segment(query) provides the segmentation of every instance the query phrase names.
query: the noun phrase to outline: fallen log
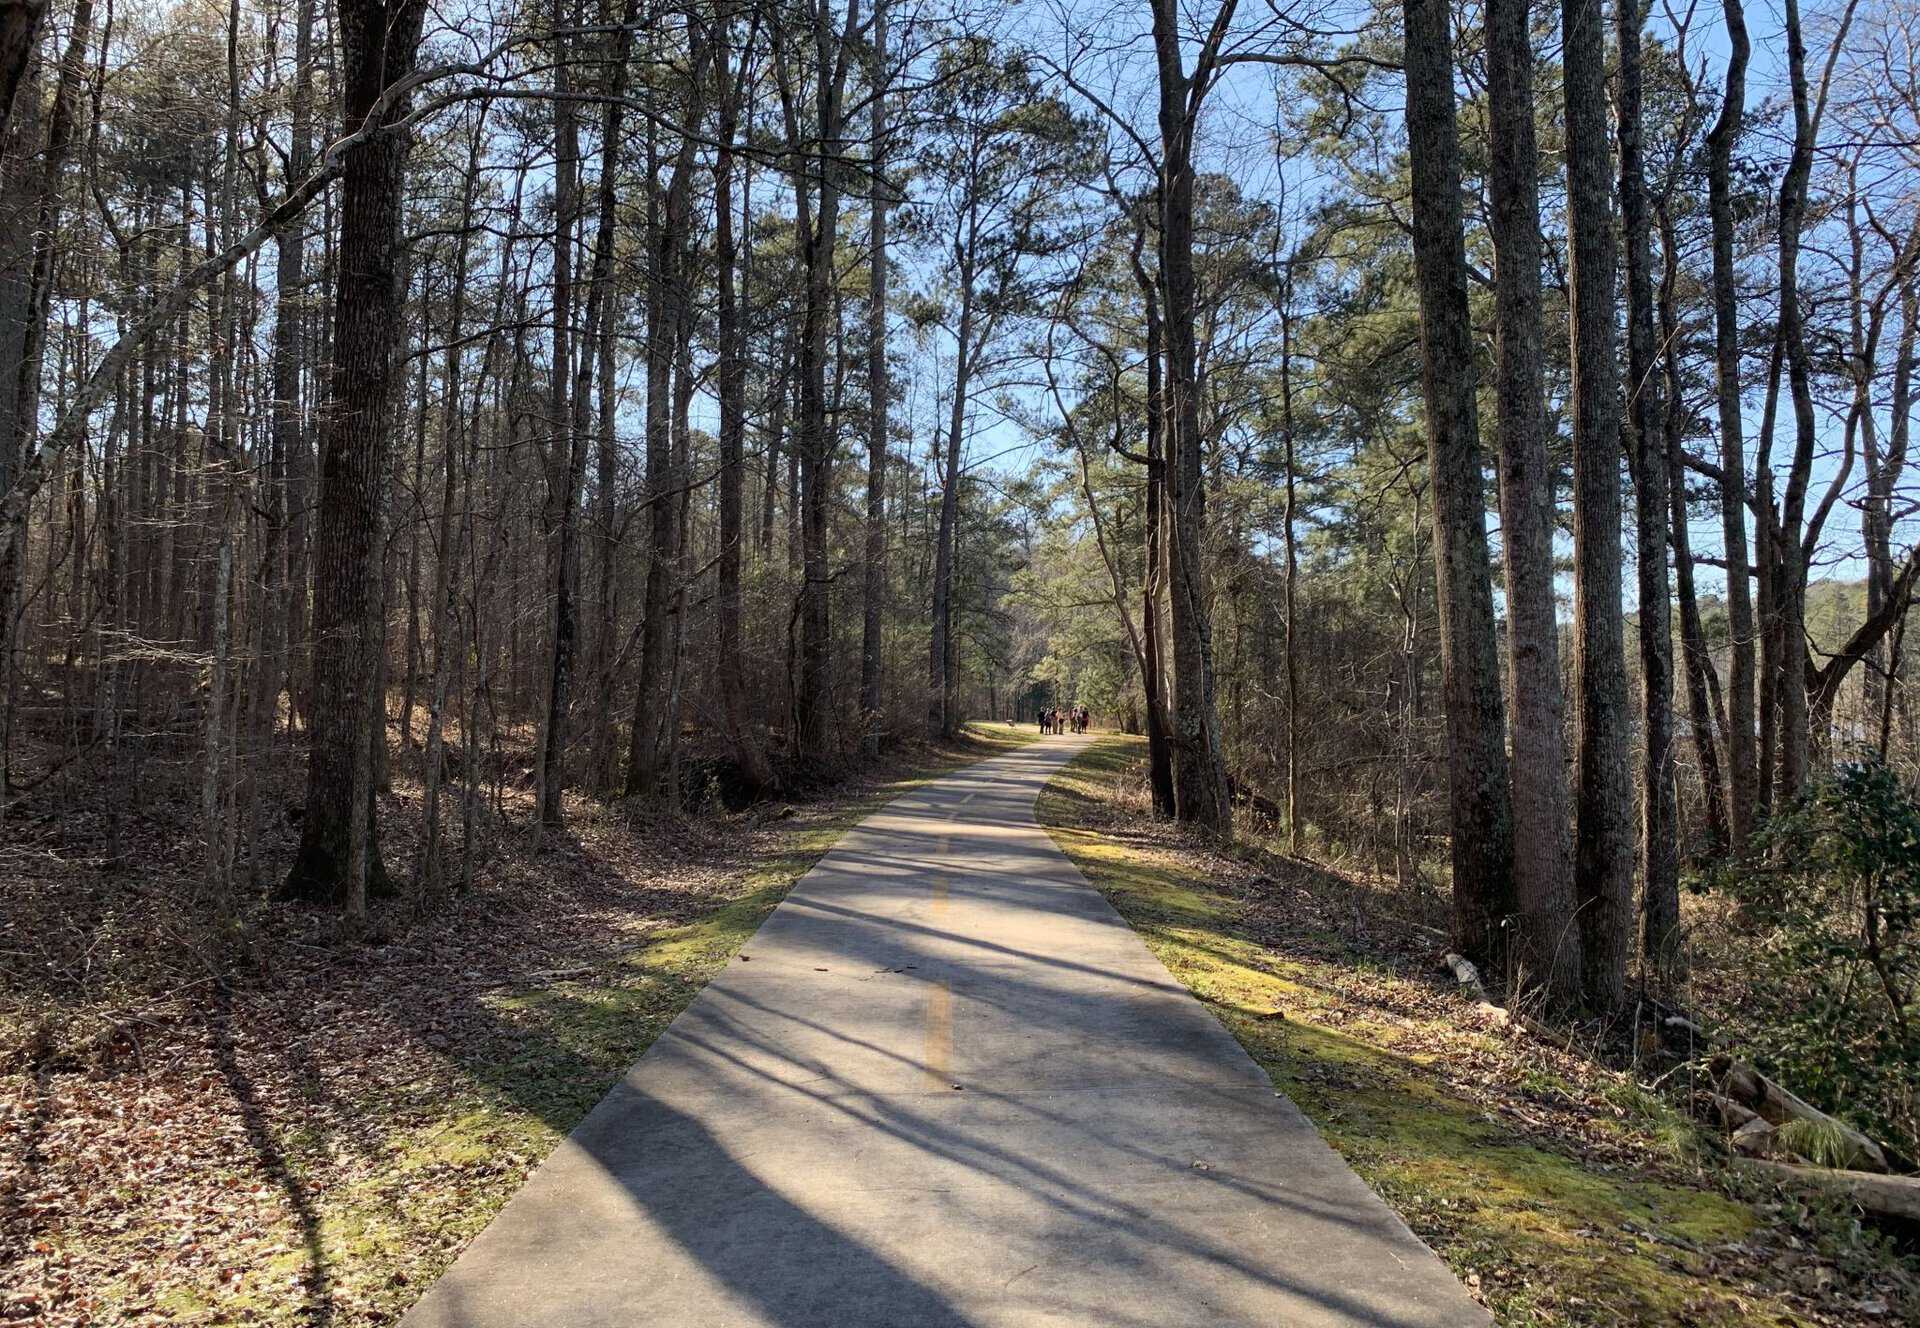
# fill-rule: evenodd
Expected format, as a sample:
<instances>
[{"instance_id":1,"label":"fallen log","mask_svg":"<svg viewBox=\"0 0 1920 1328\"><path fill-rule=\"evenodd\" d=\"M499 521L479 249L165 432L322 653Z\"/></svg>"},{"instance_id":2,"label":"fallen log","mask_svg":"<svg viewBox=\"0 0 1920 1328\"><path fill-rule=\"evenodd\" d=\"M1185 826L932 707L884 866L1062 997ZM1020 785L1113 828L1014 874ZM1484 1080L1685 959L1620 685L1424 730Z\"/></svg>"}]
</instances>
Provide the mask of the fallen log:
<instances>
[{"instance_id":1,"label":"fallen log","mask_svg":"<svg viewBox=\"0 0 1920 1328\"><path fill-rule=\"evenodd\" d=\"M1920 1222L1920 1177L1886 1175L1854 1170L1830 1169L1757 1158L1738 1158L1735 1164L1744 1170L1803 1187L1842 1194L1868 1213Z\"/></svg>"},{"instance_id":2,"label":"fallen log","mask_svg":"<svg viewBox=\"0 0 1920 1328\"><path fill-rule=\"evenodd\" d=\"M1463 994L1474 1003L1475 1009L1498 1025L1520 1027L1546 1041L1570 1045L1571 1034L1563 1034L1538 1020L1513 1009L1497 1005L1489 998L1476 966L1464 956L1450 951L1443 955L1442 966L1452 973Z\"/></svg>"},{"instance_id":3,"label":"fallen log","mask_svg":"<svg viewBox=\"0 0 1920 1328\"><path fill-rule=\"evenodd\" d=\"M1443 954L1441 966L1450 972L1466 996L1478 1005L1505 1014L1503 1010L1490 1001L1477 969L1471 960L1455 952L1449 951Z\"/></svg>"},{"instance_id":4,"label":"fallen log","mask_svg":"<svg viewBox=\"0 0 1920 1328\"><path fill-rule=\"evenodd\" d=\"M1730 1141L1734 1149L1741 1154L1756 1157L1764 1157L1775 1150L1777 1127L1757 1116L1753 1116L1731 1131Z\"/></svg>"},{"instance_id":5,"label":"fallen log","mask_svg":"<svg viewBox=\"0 0 1920 1328\"><path fill-rule=\"evenodd\" d=\"M1852 1162L1863 1171L1886 1172L1889 1168L1885 1154L1879 1145L1863 1133L1810 1105L1745 1062L1722 1055L1713 1059L1709 1066L1720 1084L1723 1095L1741 1104L1777 1128L1793 1120L1807 1121L1832 1131L1850 1150Z\"/></svg>"},{"instance_id":6,"label":"fallen log","mask_svg":"<svg viewBox=\"0 0 1920 1328\"><path fill-rule=\"evenodd\" d=\"M1718 1115L1723 1128L1730 1133L1753 1121L1761 1119L1757 1113L1723 1094L1709 1093L1708 1098Z\"/></svg>"}]
</instances>

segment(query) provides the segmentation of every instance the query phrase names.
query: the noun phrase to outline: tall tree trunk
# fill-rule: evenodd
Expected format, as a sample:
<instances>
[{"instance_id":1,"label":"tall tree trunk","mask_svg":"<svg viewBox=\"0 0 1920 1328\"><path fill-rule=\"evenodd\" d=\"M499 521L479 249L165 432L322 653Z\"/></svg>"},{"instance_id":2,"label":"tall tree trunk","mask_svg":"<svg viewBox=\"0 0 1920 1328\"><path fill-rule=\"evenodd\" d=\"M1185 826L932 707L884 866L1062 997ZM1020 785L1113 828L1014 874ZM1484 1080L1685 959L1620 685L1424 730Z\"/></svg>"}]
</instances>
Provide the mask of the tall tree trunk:
<instances>
[{"instance_id":1,"label":"tall tree trunk","mask_svg":"<svg viewBox=\"0 0 1920 1328\"><path fill-rule=\"evenodd\" d=\"M1513 913L1513 829L1500 674L1495 637L1467 288L1449 14L1445 0L1405 0L1407 107L1413 195L1413 246L1419 301L1427 443L1434 503L1436 579L1440 612L1442 677L1447 704L1455 940L1471 956L1493 959L1501 922Z\"/></svg>"},{"instance_id":2,"label":"tall tree trunk","mask_svg":"<svg viewBox=\"0 0 1920 1328\"><path fill-rule=\"evenodd\" d=\"M1666 386L1665 425L1675 589L1680 611L1682 653L1688 705L1688 719L1699 767L1708 833L1708 853L1716 857L1731 845L1727 796L1715 731L1722 718L1713 699L1719 690L1695 590L1687 505L1684 442L1687 414L1680 368L1680 331L1675 302L1679 271L1677 238L1664 205L1660 211L1664 268L1659 297L1661 345Z\"/></svg>"},{"instance_id":3,"label":"tall tree trunk","mask_svg":"<svg viewBox=\"0 0 1920 1328\"><path fill-rule=\"evenodd\" d=\"M830 333L836 325L835 271L841 194L839 153L844 131L844 90L858 18L858 0L849 0L846 35L834 34L825 0L814 0L816 111L813 158L818 190L817 205L802 221L801 241L806 283L800 354L799 468L801 524L800 657L796 753L804 764L823 765L831 757L831 623L827 535L835 441L829 419L828 366Z\"/></svg>"},{"instance_id":4,"label":"tall tree trunk","mask_svg":"<svg viewBox=\"0 0 1920 1328\"><path fill-rule=\"evenodd\" d=\"M1616 35L1619 65L1616 113L1620 143L1619 184L1622 229L1626 251L1628 372L1625 446L1635 485L1639 606L1638 637L1642 679L1642 764L1640 788L1641 957L1646 969L1671 978L1681 953L1677 804L1674 779L1674 744L1672 631L1668 574L1669 466L1655 347L1654 300L1651 266L1651 217L1643 154L1642 0L1616 0Z\"/></svg>"},{"instance_id":5,"label":"tall tree trunk","mask_svg":"<svg viewBox=\"0 0 1920 1328\"><path fill-rule=\"evenodd\" d=\"M630 796L656 797L663 791L668 751L667 728L672 701L671 624L680 503L672 490L676 480L674 457L672 384L675 350L681 340L683 324L692 317L690 211L696 140L689 134L680 141L650 240L646 366L646 494L649 529L649 556L641 630L639 679L635 697L626 788ZM704 99L707 44L691 32L693 77L688 86L688 124L698 124Z\"/></svg>"},{"instance_id":6,"label":"tall tree trunk","mask_svg":"<svg viewBox=\"0 0 1920 1328\"><path fill-rule=\"evenodd\" d=\"M470 483L475 459L463 449L462 378L465 362L463 341L472 235L470 223L479 179L487 111L484 102L471 134L467 166L462 183L461 215L463 223L456 244L443 369L441 484L440 506L436 518L436 556L428 610L432 659L423 773L424 835L414 872L414 887L428 895L441 892L445 880L440 806L445 744L445 721L454 663L459 590L459 548L454 521L463 469ZM469 512L460 517L460 534L464 534L471 518ZM501 281L498 298L504 296L505 281Z\"/></svg>"},{"instance_id":7,"label":"tall tree trunk","mask_svg":"<svg viewBox=\"0 0 1920 1328\"><path fill-rule=\"evenodd\" d=\"M935 542L927 704L928 736L952 737L956 719L950 708L953 682L948 669L952 654L953 578L965 424L974 350L974 275L970 258L962 258L959 271L960 308L954 381L943 458L940 466L941 498Z\"/></svg>"},{"instance_id":8,"label":"tall tree trunk","mask_svg":"<svg viewBox=\"0 0 1920 1328\"><path fill-rule=\"evenodd\" d=\"M1774 690L1777 721L1777 780L1773 805L1784 809L1806 783L1810 761L1810 719L1805 678L1806 667L1805 598L1808 568L1801 540L1805 503L1817 441L1817 424L1811 386L1811 364L1806 342L1798 281L1798 258L1815 142L1798 0L1785 0L1785 18L1790 92L1794 121L1793 145L1780 189L1778 230L1779 314L1777 334L1784 353L1796 444L1781 505L1779 538L1773 544L1776 651L1769 683Z\"/></svg>"},{"instance_id":9,"label":"tall tree trunk","mask_svg":"<svg viewBox=\"0 0 1920 1328\"><path fill-rule=\"evenodd\" d=\"M892 76L887 64L886 0L876 0L873 17L872 96L869 157L872 174L870 237L870 290L868 308L868 362L869 426L864 564L860 699L864 751L870 756L877 755L882 734L884 623L887 575L887 541L885 487L888 446L890 380L887 351L888 271L887 229L890 188L883 173L887 159L887 90Z\"/></svg>"},{"instance_id":10,"label":"tall tree trunk","mask_svg":"<svg viewBox=\"0 0 1920 1328\"><path fill-rule=\"evenodd\" d=\"M1745 74L1751 51L1742 0L1722 0L1729 52L1719 115L1707 138L1718 420L1720 437L1721 505L1730 649L1728 684L1728 818L1732 847L1742 848L1756 824L1761 773L1756 745L1755 685L1755 621L1748 567L1746 464L1743 431L1731 157L1745 113Z\"/></svg>"},{"instance_id":11,"label":"tall tree trunk","mask_svg":"<svg viewBox=\"0 0 1920 1328\"><path fill-rule=\"evenodd\" d=\"M1163 380L1164 338L1158 283L1141 260L1150 217L1137 216L1130 264L1143 306L1145 342L1144 350L1146 459L1143 510L1143 563L1141 593L1141 664L1148 757L1149 788L1155 816L1171 819L1177 814L1167 705L1163 638L1165 542L1166 403ZM1158 212L1157 198L1151 206Z\"/></svg>"},{"instance_id":12,"label":"tall tree trunk","mask_svg":"<svg viewBox=\"0 0 1920 1328\"><path fill-rule=\"evenodd\" d=\"M376 687L384 644L380 607L383 490L389 454L395 383L394 351L404 312L399 240L406 146L403 136L387 133L356 144L345 156L328 406L322 418L320 486L313 561L328 573L317 580L314 601L314 700L308 789L301 844L285 889L294 897L344 906L350 915L364 915L368 892L384 883L373 800L373 744L376 718L385 709ZM388 82L404 78L413 69L425 10L424 0L342 0L337 9L342 42L344 108L348 125L372 115ZM381 120L389 125L406 114L406 98L389 104Z\"/></svg>"},{"instance_id":13,"label":"tall tree trunk","mask_svg":"<svg viewBox=\"0 0 1920 1328\"><path fill-rule=\"evenodd\" d=\"M1615 269L1605 83L1605 42L1599 0L1563 0L1563 33L1570 230L1575 562L1576 814L1575 885L1580 914L1586 1000L1597 1010L1612 1011L1623 1001L1632 922L1633 850L1628 773L1627 694L1620 584L1622 560L1618 380L1614 341Z\"/></svg>"},{"instance_id":14,"label":"tall tree trunk","mask_svg":"<svg viewBox=\"0 0 1920 1328\"><path fill-rule=\"evenodd\" d=\"M1896 354L1890 403L1888 443L1884 454L1870 470L1868 502L1863 518L1869 564L1868 617L1877 615L1891 597L1894 574L1891 546L1894 495L1904 471L1909 447L1917 337L1920 333L1920 292L1910 277L1901 287L1901 333ZM1865 694L1867 711L1876 716L1885 710L1884 702L1897 671L1884 656L1878 643L1869 654Z\"/></svg>"},{"instance_id":15,"label":"tall tree trunk","mask_svg":"<svg viewBox=\"0 0 1920 1328\"><path fill-rule=\"evenodd\" d=\"M249 721L249 754L253 772L248 782L246 822L248 873L252 886L265 886L260 841L266 815L272 743L278 719L279 699L284 684L290 624L287 609L287 456L301 441L300 289L304 278L304 229L295 222L276 234L275 309L270 371L272 396L266 471L262 488L262 526L256 601L259 650L253 668ZM308 96L297 38L294 98Z\"/></svg>"},{"instance_id":16,"label":"tall tree trunk","mask_svg":"<svg viewBox=\"0 0 1920 1328\"><path fill-rule=\"evenodd\" d=\"M771 565L776 512L788 397L788 381L791 358L790 336L784 323L776 339L774 359L764 380L762 402L767 418L763 433L765 451L760 500L758 551L763 564Z\"/></svg>"},{"instance_id":17,"label":"tall tree trunk","mask_svg":"<svg viewBox=\"0 0 1920 1328\"><path fill-rule=\"evenodd\" d=\"M1192 157L1200 101L1211 73L1202 66L1191 78L1185 70L1178 7L1172 0L1154 0L1152 25L1156 56L1161 165L1160 281L1164 297L1168 410L1167 507L1175 736L1173 748L1177 818L1224 837L1232 836L1232 812L1214 692L1208 580L1205 559L1206 502L1196 335L1196 282L1193 257L1195 174Z\"/></svg>"},{"instance_id":18,"label":"tall tree trunk","mask_svg":"<svg viewBox=\"0 0 1920 1328\"><path fill-rule=\"evenodd\" d=\"M1300 689L1296 603L1297 599L1298 564L1296 535L1297 469L1292 362L1294 259L1290 256L1285 265L1282 288L1280 372L1285 475L1283 527L1284 563L1283 602L1286 700L1285 773L1288 854L1299 856L1302 844L1302 821L1298 761Z\"/></svg>"},{"instance_id":19,"label":"tall tree trunk","mask_svg":"<svg viewBox=\"0 0 1920 1328\"><path fill-rule=\"evenodd\" d=\"M545 448L546 492L544 518L551 606L548 618L550 650L535 776L536 819L543 826L563 825L567 721L578 629L575 603L579 490L584 471L586 438L575 426L573 367L574 319L573 264L574 234L579 218L580 155L570 67L573 54L563 40L558 45L553 75L555 143L549 434ZM593 359L582 349L581 363L589 367Z\"/></svg>"},{"instance_id":20,"label":"tall tree trunk","mask_svg":"<svg viewBox=\"0 0 1920 1328\"><path fill-rule=\"evenodd\" d=\"M1506 643L1513 698L1512 768L1513 872L1518 924L1508 972L1515 990L1539 986L1556 1004L1571 1004L1579 997L1579 929L1572 889L1563 702L1554 596L1554 472L1546 447L1541 266L1530 9L1525 0L1488 0L1487 43L1492 224L1497 263L1496 309L1499 472L1508 618Z\"/></svg>"},{"instance_id":21,"label":"tall tree trunk","mask_svg":"<svg viewBox=\"0 0 1920 1328\"><path fill-rule=\"evenodd\" d=\"M4 138L11 125L15 99L38 46L40 24L49 6L46 0L6 0L0 7L0 141Z\"/></svg>"},{"instance_id":22,"label":"tall tree trunk","mask_svg":"<svg viewBox=\"0 0 1920 1328\"><path fill-rule=\"evenodd\" d=\"M741 579L743 544L744 441L746 425L746 363L735 282L739 261L732 194L734 147L742 86L729 83L728 39L723 31L715 61L720 114L714 170L715 188L719 407L719 517L716 602L718 649L718 680L725 724L743 777L756 792L773 786L774 776L763 749L747 724L741 618Z\"/></svg>"},{"instance_id":23,"label":"tall tree trunk","mask_svg":"<svg viewBox=\"0 0 1920 1328\"><path fill-rule=\"evenodd\" d=\"M0 349L18 347L19 358L11 364L13 380L0 386L10 405L0 422L11 426L0 440L0 493L12 499L14 490L27 485L26 462L39 417L43 355L48 331L65 168L72 144L92 19L92 0L77 0L56 82L54 101L29 202L0 205L16 224L27 223L32 229L0 239L0 243L26 258L24 270L0 279L21 286L0 310L0 316L18 325L0 328ZM24 575L26 504L9 504L20 508L0 524L0 796L7 794L11 784L12 734L17 690L16 619ZM32 179L23 159L0 172L0 183ZM0 137L0 158L25 157L26 144Z\"/></svg>"},{"instance_id":24,"label":"tall tree trunk","mask_svg":"<svg viewBox=\"0 0 1920 1328\"><path fill-rule=\"evenodd\" d=\"M1149 764L1149 785L1155 814L1166 819L1177 814L1167 708L1164 647L1161 629L1164 609L1166 454L1165 431L1166 416L1163 379L1164 343L1157 285L1135 259L1136 278L1142 292L1146 327L1146 402L1147 466L1144 509L1144 565L1142 583L1143 689L1145 697Z\"/></svg>"}]
</instances>

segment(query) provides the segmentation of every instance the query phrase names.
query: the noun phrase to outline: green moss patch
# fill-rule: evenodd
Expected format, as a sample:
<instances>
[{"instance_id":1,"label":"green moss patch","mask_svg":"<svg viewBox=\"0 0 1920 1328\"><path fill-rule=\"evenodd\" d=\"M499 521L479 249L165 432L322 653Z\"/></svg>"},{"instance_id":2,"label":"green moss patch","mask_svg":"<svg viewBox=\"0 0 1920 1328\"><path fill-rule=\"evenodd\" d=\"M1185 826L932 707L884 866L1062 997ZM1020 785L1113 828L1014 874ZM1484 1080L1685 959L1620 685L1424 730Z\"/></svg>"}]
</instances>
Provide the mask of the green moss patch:
<instances>
[{"instance_id":1,"label":"green moss patch","mask_svg":"<svg viewBox=\"0 0 1920 1328\"><path fill-rule=\"evenodd\" d=\"M0 1319L49 1325L391 1324L487 1224L536 1167L742 946L794 885L848 829L884 802L957 766L1033 742L1031 730L984 724L969 728L956 743L904 753L885 776L823 802L759 809L730 821L658 819L579 802L563 836L508 838L471 893L448 902L444 912L371 938L336 939L321 916L293 913L274 919L301 944L276 952L220 1001L182 1009L164 1044L143 1029L145 1061L105 1075L58 1071L0 1076L0 1139Z\"/></svg>"},{"instance_id":2,"label":"green moss patch","mask_svg":"<svg viewBox=\"0 0 1920 1328\"><path fill-rule=\"evenodd\" d=\"M1673 1144L1677 1117L1627 1080L1513 1046L1474 1024L1458 997L1386 957L1363 958L1341 939L1341 881L1297 864L1283 880L1249 867L1246 853L1215 853L1140 830L1139 807L1115 807L1136 794L1141 745L1120 738L1097 745L1068 766L1042 796L1038 813L1064 851L1138 931L1171 972L1214 1012L1331 1143L1507 1324L1739 1325L1820 1321L1792 1290L1764 1285L1748 1242L1762 1223L1753 1209L1679 1163Z\"/></svg>"}]
</instances>

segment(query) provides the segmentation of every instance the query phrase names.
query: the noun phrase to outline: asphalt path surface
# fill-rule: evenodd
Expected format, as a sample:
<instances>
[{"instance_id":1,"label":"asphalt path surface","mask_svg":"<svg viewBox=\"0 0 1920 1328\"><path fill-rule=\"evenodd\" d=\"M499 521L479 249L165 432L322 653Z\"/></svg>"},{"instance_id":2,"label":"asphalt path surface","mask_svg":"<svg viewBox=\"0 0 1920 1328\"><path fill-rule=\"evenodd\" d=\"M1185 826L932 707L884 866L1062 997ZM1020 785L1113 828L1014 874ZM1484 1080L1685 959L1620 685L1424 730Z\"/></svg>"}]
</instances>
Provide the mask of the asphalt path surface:
<instances>
[{"instance_id":1,"label":"asphalt path surface","mask_svg":"<svg viewBox=\"0 0 1920 1328\"><path fill-rule=\"evenodd\" d=\"M947 1328L951 1326L1482 1325L1489 1321L1437 1257L1355 1176L1218 1022L1166 970L1034 821L1034 799L1051 776L1093 738L1052 737L920 786L869 817L828 853L404 1320L406 1328L597 1328L601 1325Z\"/></svg>"}]
</instances>

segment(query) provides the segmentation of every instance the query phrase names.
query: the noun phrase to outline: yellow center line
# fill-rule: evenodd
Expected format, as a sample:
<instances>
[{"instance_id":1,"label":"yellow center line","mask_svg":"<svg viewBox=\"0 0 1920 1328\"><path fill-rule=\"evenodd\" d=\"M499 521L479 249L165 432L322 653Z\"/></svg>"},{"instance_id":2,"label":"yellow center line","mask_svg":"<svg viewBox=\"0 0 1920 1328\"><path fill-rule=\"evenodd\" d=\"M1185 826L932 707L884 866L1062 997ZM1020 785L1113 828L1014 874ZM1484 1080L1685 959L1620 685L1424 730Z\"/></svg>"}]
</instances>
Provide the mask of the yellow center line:
<instances>
[{"instance_id":1,"label":"yellow center line","mask_svg":"<svg viewBox=\"0 0 1920 1328\"><path fill-rule=\"evenodd\" d=\"M943 1087L951 1086L951 1072L953 1023L953 1001L950 981L942 980L930 988L927 1013L924 1067L929 1081Z\"/></svg>"},{"instance_id":2,"label":"yellow center line","mask_svg":"<svg viewBox=\"0 0 1920 1328\"><path fill-rule=\"evenodd\" d=\"M950 1086L951 1078L953 1002L950 980L941 980L929 988L926 1024L924 1065L927 1078L943 1088ZM944 919L950 901L950 877L944 873L936 873L933 880L931 913L936 922Z\"/></svg>"}]
</instances>

